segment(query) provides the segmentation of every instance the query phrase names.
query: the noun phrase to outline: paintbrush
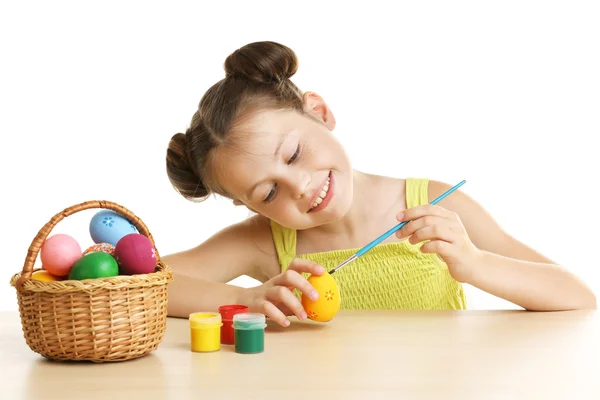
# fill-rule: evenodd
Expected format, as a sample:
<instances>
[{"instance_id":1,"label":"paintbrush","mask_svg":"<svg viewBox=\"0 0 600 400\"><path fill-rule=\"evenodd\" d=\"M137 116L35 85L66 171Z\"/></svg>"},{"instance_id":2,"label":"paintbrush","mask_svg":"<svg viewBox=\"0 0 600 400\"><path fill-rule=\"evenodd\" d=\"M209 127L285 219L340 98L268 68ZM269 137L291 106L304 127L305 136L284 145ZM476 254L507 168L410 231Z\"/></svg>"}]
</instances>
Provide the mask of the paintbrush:
<instances>
[{"instance_id":1,"label":"paintbrush","mask_svg":"<svg viewBox=\"0 0 600 400\"><path fill-rule=\"evenodd\" d=\"M334 273L341 268L355 260L367 252L404 226L411 221L403 221L386 232L362 248L353 255L344 261L336 267L329 271L329 275ZM436 204L461 186L467 182L464 180L459 183L435 199L429 204L433 204L432 205Z\"/></svg>"}]
</instances>

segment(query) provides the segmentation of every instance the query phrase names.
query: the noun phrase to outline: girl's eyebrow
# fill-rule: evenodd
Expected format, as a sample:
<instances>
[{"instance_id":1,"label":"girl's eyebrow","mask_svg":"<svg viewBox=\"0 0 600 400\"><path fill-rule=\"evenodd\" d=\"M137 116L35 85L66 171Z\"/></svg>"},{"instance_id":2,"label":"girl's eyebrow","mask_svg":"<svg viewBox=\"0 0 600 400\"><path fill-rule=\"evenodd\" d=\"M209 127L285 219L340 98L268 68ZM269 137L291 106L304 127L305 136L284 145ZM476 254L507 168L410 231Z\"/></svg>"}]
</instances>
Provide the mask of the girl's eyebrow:
<instances>
[{"instance_id":1,"label":"girl's eyebrow","mask_svg":"<svg viewBox=\"0 0 600 400\"><path fill-rule=\"evenodd\" d=\"M290 131L289 131L283 135L282 136L277 145L274 154L273 159L276 160L277 160L280 151L282 146L285 141L285 140L289 135L292 132Z\"/></svg>"},{"instance_id":2,"label":"girl's eyebrow","mask_svg":"<svg viewBox=\"0 0 600 400\"><path fill-rule=\"evenodd\" d=\"M246 197L250 199L254 198L253 197L254 192L258 186L262 183L262 181L258 181L260 182L255 183L250 190L246 192Z\"/></svg>"},{"instance_id":3,"label":"girl's eyebrow","mask_svg":"<svg viewBox=\"0 0 600 400\"><path fill-rule=\"evenodd\" d=\"M292 131L291 130L286 133L282 135L275 149L273 156L273 160L277 160L279 156L279 154L283 144L286 140ZM262 180L257 182L246 192L246 197L251 199L253 196L253 194L257 187L258 186L264 181Z\"/></svg>"},{"instance_id":4,"label":"girl's eyebrow","mask_svg":"<svg viewBox=\"0 0 600 400\"><path fill-rule=\"evenodd\" d=\"M273 155L273 159L275 162L278 158L282 147L286 140L293 131L293 129L287 132L281 136L280 140L278 142ZM256 182L246 193L246 197L252 200L253 194L256 189L263 181L263 180Z\"/></svg>"}]
</instances>

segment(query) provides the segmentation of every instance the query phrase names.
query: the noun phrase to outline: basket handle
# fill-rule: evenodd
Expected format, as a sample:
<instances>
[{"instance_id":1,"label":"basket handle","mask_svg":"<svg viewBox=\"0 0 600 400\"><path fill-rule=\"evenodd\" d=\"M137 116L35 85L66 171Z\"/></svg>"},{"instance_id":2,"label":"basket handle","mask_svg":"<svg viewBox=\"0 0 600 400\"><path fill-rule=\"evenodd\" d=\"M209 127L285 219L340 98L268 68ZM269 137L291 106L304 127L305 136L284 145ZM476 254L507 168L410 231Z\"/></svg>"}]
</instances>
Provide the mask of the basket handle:
<instances>
[{"instance_id":1,"label":"basket handle","mask_svg":"<svg viewBox=\"0 0 600 400\"><path fill-rule=\"evenodd\" d=\"M69 207L58 213L47 222L40 230L29 247L21 275L17 283L17 287L25 281L31 278L34 264L41 247L51 231L62 219L83 210L96 208L109 209L118 212L131 222L138 230L142 234L150 240L155 249L157 262L161 260L153 238L147 227L140 218L139 218L132 212L124 207L113 202L101 200L95 200L93 201L88 201Z\"/></svg>"}]
</instances>

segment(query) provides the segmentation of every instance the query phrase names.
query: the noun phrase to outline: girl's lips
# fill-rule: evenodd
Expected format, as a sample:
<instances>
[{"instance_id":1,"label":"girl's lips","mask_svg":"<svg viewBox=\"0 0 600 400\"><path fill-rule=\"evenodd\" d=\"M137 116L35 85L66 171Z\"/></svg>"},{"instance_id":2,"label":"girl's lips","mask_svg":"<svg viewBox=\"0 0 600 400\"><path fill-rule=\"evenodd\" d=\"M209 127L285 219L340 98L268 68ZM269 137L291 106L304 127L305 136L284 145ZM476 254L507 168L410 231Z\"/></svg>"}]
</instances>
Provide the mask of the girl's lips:
<instances>
[{"instance_id":1,"label":"girl's lips","mask_svg":"<svg viewBox=\"0 0 600 400\"><path fill-rule=\"evenodd\" d=\"M313 208L308 211L310 213L319 211L323 209L328 205L331 200L332 199L335 185L334 184L334 178L332 173L330 172L328 176L329 180L329 188L327 192L325 197L320 204ZM314 204L314 199L311 204L311 205ZM317 196L318 198L318 193L321 193L319 192L321 191L317 192Z\"/></svg>"},{"instance_id":2,"label":"girl's lips","mask_svg":"<svg viewBox=\"0 0 600 400\"><path fill-rule=\"evenodd\" d=\"M330 178L330 173L328 173L328 174L315 192L313 196L310 200L309 209L312 208L312 207L320 196L320 194L323 190L327 182Z\"/></svg>"}]
</instances>

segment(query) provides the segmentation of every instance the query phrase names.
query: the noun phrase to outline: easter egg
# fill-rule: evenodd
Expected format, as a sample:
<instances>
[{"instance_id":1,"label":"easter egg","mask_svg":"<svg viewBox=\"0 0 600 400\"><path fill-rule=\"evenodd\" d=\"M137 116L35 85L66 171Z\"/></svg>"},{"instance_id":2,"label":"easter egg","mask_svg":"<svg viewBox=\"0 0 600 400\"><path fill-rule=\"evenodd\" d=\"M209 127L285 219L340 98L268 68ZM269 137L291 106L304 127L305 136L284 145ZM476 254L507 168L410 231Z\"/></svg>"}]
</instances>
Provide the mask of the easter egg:
<instances>
[{"instance_id":1,"label":"easter egg","mask_svg":"<svg viewBox=\"0 0 600 400\"><path fill-rule=\"evenodd\" d=\"M312 285L319 294L319 298L314 301L302 293L301 303L305 310L309 319L321 322L328 322L336 315L340 308L341 302L339 289L336 282L330 274L326 272L320 276L312 275L308 278L308 282Z\"/></svg>"},{"instance_id":2,"label":"easter egg","mask_svg":"<svg viewBox=\"0 0 600 400\"><path fill-rule=\"evenodd\" d=\"M55 276L51 274L46 270L39 270L32 273L31 279L42 281L58 281L63 280L59 277Z\"/></svg>"},{"instance_id":3,"label":"easter egg","mask_svg":"<svg viewBox=\"0 0 600 400\"><path fill-rule=\"evenodd\" d=\"M40 252L40 258L42 262L43 268L47 270L50 274L57 276L67 276L70 270L77 260L79 260L82 256L81 248L77 241L71 236L64 234L56 234L46 239L42 245Z\"/></svg>"},{"instance_id":4,"label":"easter egg","mask_svg":"<svg viewBox=\"0 0 600 400\"><path fill-rule=\"evenodd\" d=\"M137 233L126 235L120 240L115 247L115 257L119 265L121 273L130 275L139 274L145 274L154 272L157 263L156 254L153 244L146 236Z\"/></svg>"},{"instance_id":5,"label":"easter egg","mask_svg":"<svg viewBox=\"0 0 600 400\"><path fill-rule=\"evenodd\" d=\"M95 214L90 221L89 232L92 239L96 244L107 243L113 246L115 246L120 239L126 235L132 233L137 233L137 230L133 224L122 215L112 210L102 210Z\"/></svg>"},{"instance_id":6,"label":"easter egg","mask_svg":"<svg viewBox=\"0 0 600 400\"><path fill-rule=\"evenodd\" d=\"M117 262L113 256L104 252L93 252L84 256L77 261L71 269L69 275L69 279L76 280L91 279L117 276L119 274L119 270Z\"/></svg>"},{"instance_id":7,"label":"easter egg","mask_svg":"<svg viewBox=\"0 0 600 400\"><path fill-rule=\"evenodd\" d=\"M95 252L104 252L111 255L114 255L114 246L108 243L101 243L90 246L83 253L83 255L90 254L88 253Z\"/></svg>"}]
</instances>

